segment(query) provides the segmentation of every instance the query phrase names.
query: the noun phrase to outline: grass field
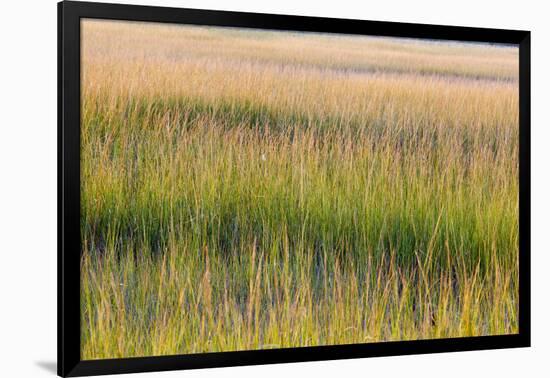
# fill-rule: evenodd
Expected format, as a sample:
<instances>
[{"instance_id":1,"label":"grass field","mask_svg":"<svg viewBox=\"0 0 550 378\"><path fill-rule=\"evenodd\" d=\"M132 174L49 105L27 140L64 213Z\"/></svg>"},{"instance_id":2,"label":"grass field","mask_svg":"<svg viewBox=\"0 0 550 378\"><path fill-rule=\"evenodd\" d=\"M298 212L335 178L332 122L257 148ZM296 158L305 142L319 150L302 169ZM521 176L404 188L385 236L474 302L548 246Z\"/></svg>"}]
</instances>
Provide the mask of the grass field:
<instances>
[{"instance_id":1,"label":"grass field","mask_svg":"<svg viewBox=\"0 0 550 378\"><path fill-rule=\"evenodd\" d=\"M82 359L127 357L518 333L518 51L516 47L368 37L279 32L84 20L82 33L81 218L82 251L81 266Z\"/></svg>"}]
</instances>

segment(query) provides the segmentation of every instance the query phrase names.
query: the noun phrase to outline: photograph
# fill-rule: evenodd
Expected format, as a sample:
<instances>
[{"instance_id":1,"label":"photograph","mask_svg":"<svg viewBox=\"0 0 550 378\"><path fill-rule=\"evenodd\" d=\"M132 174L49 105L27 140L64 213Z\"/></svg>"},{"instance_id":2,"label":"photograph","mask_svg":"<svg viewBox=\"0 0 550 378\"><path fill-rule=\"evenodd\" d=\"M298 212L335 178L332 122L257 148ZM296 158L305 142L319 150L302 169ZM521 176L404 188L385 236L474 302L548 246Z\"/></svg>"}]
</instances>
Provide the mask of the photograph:
<instances>
[{"instance_id":1,"label":"photograph","mask_svg":"<svg viewBox=\"0 0 550 378\"><path fill-rule=\"evenodd\" d=\"M82 18L80 24L80 252L80 284L80 355L82 360L162 356L519 334L519 233L520 57L518 44L444 40Z\"/></svg>"}]
</instances>

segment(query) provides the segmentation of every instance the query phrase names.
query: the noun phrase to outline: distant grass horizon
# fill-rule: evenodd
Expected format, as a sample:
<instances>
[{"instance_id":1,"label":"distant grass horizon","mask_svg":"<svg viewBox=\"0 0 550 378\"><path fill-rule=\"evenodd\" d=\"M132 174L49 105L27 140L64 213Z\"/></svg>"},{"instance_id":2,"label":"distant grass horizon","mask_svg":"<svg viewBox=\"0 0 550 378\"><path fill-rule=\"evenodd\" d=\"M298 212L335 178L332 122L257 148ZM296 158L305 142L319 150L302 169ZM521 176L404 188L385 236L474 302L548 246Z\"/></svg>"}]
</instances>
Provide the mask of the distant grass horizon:
<instances>
[{"instance_id":1,"label":"distant grass horizon","mask_svg":"<svg viewBox=\"0 0 550 378\"><path fill-rule=\"evenodd\" d=\"M519 147L518 47L421 40L111 21L83 20L81 47L81 354L83 359L114 358L508 334L518 333Z\"/></svg>"}]
</instances>

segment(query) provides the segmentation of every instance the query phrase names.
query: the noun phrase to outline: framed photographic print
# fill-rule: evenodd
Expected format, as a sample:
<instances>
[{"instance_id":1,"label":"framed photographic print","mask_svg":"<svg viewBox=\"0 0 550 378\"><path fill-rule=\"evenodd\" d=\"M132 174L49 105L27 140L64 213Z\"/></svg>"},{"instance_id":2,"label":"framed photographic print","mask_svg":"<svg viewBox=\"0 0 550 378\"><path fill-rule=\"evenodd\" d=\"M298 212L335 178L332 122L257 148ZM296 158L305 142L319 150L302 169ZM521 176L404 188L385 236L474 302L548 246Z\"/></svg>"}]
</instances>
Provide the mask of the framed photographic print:
<instances>
[{"instance_id":1,"label":"framed photographic print","mask_svg":"<svg viewBox=\"0 0 550 378\"><path fill-rule=\"evenodd\" d=\"M530 33L519 31L80 2L58 3L59 103L59 260L58 373L62 376L88 375L518 347L530 345Z\"/></svg>"}]
</instances>

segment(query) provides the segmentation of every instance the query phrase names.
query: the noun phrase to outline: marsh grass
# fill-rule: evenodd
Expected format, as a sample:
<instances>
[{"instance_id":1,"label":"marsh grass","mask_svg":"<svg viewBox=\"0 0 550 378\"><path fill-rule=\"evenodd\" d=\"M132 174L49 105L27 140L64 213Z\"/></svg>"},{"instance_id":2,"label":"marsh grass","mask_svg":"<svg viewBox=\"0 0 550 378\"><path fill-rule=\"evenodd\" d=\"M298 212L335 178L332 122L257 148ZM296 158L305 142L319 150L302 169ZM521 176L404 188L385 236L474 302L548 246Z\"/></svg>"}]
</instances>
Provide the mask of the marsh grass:
<instances>
[{"instance_id":1,"label":"marsh grass","mask_svg":"<svg viewBox=\"0 0 550 378\"><path fill-rule=\"evenodd\" d=\"M518 135L517 48L385 39L90 21L83 21L82 132L81 270L82 350L83 359L141 356L516 333L518 325Z\"/></svg>"}]
</instances>

